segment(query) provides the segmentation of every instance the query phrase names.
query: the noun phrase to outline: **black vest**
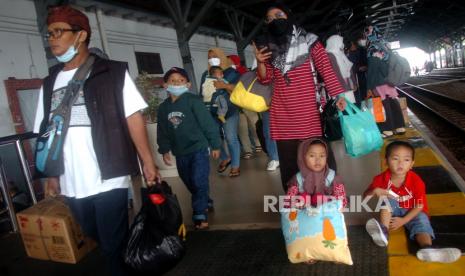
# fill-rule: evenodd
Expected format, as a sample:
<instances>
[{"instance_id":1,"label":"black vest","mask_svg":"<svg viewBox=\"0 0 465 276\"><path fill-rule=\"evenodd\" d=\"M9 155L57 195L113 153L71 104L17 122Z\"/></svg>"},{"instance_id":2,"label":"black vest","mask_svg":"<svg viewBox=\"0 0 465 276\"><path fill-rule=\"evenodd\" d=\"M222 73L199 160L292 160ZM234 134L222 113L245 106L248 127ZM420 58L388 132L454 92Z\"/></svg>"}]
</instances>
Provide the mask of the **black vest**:
<instances>
[{"instance_id":1,"label":"black vest","mask_svg":"<svg viewBox=\"0 0 465 276\"><path fill-rule=\"evenodd\" d=\"M125 75L127 68L127 63L107 60L96 57L92 70L84 85L84 96L87 112L91 122L91 132L93 144L102 178L104 180L116 177L128 175L134 175L139 173L136 150L129 133L128 127L124 110L123 91ZM49 76L44 79L43 86L43 92L44 118L41 125L40 134L44 133L48 122L51 106L51 96L53 92L53 88L57 75L63 68L64 64L59 64L50 68Z\"/></svg>"}]
</instances>

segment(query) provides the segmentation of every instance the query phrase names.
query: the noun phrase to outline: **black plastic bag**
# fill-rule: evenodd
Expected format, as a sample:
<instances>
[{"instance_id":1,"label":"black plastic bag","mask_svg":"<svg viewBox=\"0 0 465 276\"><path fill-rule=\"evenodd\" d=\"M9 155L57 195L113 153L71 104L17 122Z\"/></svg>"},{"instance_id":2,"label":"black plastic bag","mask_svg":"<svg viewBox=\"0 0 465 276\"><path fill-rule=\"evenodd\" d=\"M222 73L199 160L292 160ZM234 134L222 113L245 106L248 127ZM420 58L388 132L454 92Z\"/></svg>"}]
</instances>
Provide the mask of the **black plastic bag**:
<instances>
[{"instance_id":1,"label":"black plastic bag","mask_svg":"<svg viewBox=\"0 0 465 276\"><path fill-rule=\"evenodd\" d=\"M149 195L150 200L145 201L140 211L133 222L129 235L129 239L124 254L124 260L127 265L137 273L146 273L152 275L158 275L166 272L175 266L183 257L185 250L183 241L178 233L183 232L182 216L181 210L177 199L166 182L163 182L152 187L149 191Z\"/></svg>"},{"instance_id":2,"label":"black plastic bag","mask_svg":"<svg viewBox=\"0 0 465 276\"><path fill-rule=\"evenodd\" d=\"M328 101L324 107L322 114L321 113L323 131L324 137L329 141L333 141L341 139L343 135L341 127L338 113L338 109L336 105L336 100L331 98Z\"/></svg>"}]
</instances>

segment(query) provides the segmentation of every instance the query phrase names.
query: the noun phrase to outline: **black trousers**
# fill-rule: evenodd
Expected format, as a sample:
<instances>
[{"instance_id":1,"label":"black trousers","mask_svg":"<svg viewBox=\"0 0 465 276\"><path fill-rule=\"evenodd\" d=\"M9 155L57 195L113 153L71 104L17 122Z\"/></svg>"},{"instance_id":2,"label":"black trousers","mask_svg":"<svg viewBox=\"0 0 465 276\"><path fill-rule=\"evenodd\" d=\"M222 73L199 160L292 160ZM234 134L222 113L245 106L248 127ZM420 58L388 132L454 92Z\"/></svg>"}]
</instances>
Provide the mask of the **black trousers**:
<instances>
[{"instance_id":1,"label":"black trousers","mask_svg":"<svg viewBox=\"0 0 465 276\"><path fill-rule=\"evenodd\" d=\"M124 268L122 256L128 232L128 188L122 188L120 189L115 189L84 198L67 198L67 202L74 216L80 225L84 233L99 243L100 248L106 257L107 261L108 272L113 276L126 275Z\"/></svg>"},{"instance_id":2,"label":"black trousers","mask_svg":"<svg viewBox=\"0 0 465 276\"><path fill-rule=\"evenodd\" d=\"M382 132L383 131L393 131L398 128L402 128L406 125L405 124L402 111L398 99L395 99L387 97L382 101L386 116L386 121L381 123L377 123Z\"/></svg>"},{"instance_id":3,"label":"black trousers","mask_svg":"<svg viewBox=\"0 0 465 276\"><path fill-rule=\"evenodd\" d=\"M295 139L291 140L277 140L277 146L280 165L280 171L283 190L287 193L287 183L299 170L297 163L298 146L302 140ZM330 168L336 171L337 167L333 152L328 142L326 141L328 148L328 154L327 161Z\"/></svg>"}]
</instances>

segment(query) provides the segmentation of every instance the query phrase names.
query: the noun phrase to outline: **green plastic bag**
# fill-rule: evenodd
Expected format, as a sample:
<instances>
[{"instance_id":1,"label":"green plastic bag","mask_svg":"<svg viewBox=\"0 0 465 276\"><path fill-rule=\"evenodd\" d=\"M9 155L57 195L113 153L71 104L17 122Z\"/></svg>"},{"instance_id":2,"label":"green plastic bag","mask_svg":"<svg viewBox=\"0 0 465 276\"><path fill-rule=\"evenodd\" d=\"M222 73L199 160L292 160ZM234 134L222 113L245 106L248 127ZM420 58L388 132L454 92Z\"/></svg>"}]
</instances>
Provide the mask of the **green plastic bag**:
<instances>
[{"instance_id":1,"label":"green plastic bag","mask_svg":"<svg viewBox=\"0 0 465 276\"><path fill-rule=\"evenodd\" d=\"M346 111L348 115L343 115L341 111L338 110L346 151L351 157L358 157L380 149L384 143L377 125L372 114L368 111L362 111L349 101L346 100L347 104Z\"/></svg>"}]
</instances>

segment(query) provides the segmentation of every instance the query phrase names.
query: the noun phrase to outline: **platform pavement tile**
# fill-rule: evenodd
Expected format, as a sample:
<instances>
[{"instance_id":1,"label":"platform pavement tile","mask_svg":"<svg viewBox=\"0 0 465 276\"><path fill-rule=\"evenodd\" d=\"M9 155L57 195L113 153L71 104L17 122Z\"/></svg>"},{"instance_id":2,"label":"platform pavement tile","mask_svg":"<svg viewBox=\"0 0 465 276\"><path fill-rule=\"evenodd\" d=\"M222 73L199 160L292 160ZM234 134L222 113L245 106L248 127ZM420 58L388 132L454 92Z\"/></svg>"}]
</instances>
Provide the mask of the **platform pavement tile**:
<instances>
[{"instance_id":1,"label":"platform pavement tile","mask_svg":"<svg viewBox=\"0 0 465 276\"><path fill-rule=\"evenodd\" d=\"M414 256L389 256L389 270L390 276L424 276L422 275L446 276L465 275L465 257L463 256L456 262L448 264L423 262L419 260Z\"/></svg>"},{"instance_id":2,"label":"platform pavement tile","mask_svg":"<svg viewBox=\"0 0 465 276\"><path fill-rule=\"evenodd\" d=\"M430 194L426 194L428 206L430 216L453 215L458 215L465 214L465 194L461 192L456 192L452 193Z\"/></svg>"},{"instance_id":3,"label":"platform pavement tile","mask_svg":"<svg viewBox=\"0 0 465 276\"><path fill-rule=\"evenodd\" d=\"M388 255L391 256L404 256L409 254L407 244L407 236L405 232L405 229L406 228L402 227L397 230L389 232L388 251Z\"/></svg>"}]
</instances>

